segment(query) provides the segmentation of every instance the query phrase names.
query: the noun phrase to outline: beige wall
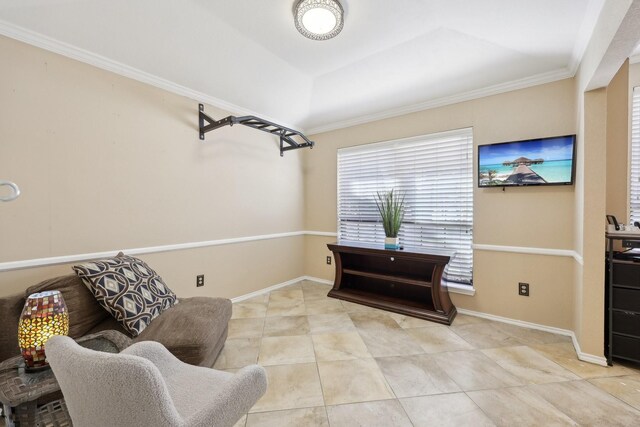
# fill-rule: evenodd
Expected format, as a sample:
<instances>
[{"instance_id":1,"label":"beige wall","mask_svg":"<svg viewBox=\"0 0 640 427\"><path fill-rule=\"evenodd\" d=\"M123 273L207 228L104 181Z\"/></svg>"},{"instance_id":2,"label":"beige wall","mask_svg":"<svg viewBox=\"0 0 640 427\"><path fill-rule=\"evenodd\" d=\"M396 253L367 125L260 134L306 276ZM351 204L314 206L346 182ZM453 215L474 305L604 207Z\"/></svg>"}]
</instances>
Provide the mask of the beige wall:
<instances>
[{"instance_id":1,"label":"beige wall","mask_svg":"<svg viewBox=\"0 0 640 427\"><path fill-rule=\"evenodd\" d=\"M635 87L640 85L640 63L636 63L629 66L629 79L630 89L632 90L634 86Z\"/></svg>"},{"instance_id":2,"label":"beige wall","mask_svg":"<svg viewBox=\"0 0 640 427\"><path fill-rule=\"evenodd\" d=\"M577 180L575 191L575 241L574 247L581 261L574 264L574 294L575 298L574 319L576 337L583 352L600 357L604 354L603 342L604 332L604 269L603 256L605 249L604 227L607 208L607 160L608 150L614 158L623 148L614 147L614 141L620 142L619 135L628 131L613 115L616 110L624 109L623 102L619 102L626 68L616 78L609 70L615 70L624 59L618 46L621 40L628 38L628 34L619 34L619 28L629 11L632 0L607 0L605 4L584 55L576 76L576 120L578 133ZM622 209L620 198L614 197L609 200L612 204L611 209ZM621 182L620 176L614 171L609 171L612 184ZM613 111L608 112L608 100ZM612 147L607 148L609 138Z\"/></svg>"},{"instance_id":3,"label":"beige wall","mask_svg":"<svg viewBox=\"0 0 640 427\"><path fill-rule=\"evenodd\" d=\"M619 74L608 89L584 93L631 1L608 1L576 78L411 114L314 136L317 144L313 151L290 152L280 159L275 139L244 127L225 128L208 134L206 144L197 138L197 102L0 36L0 179L11 179L20 185L24 194L15 202L0 204L0 263L46 257L175 244L304 230L336 232L336 154L338 148L473 126L475 145L542 136L578 133L577 178L575 186L538 188L474 189L474 240L476 244L575 250L584 260L584 266L573 258L476 250L474 255L476 296L453 295L459 307L576 331L583 352L602 355L602 283L603 215L606 208L621 209L621 199L607 195L609 186L621 185L623 173L612 165L622 159L622 91L624 76ZM335 267L326 265L327 245L334 237L300 236L236 244L142 255L181 296L202 295L238 296L304 275L333 280ZM0 272L0 296L18 291L42 279L70 272L70 264ZM640 85L640 63L629 67L629 86ZM518 281L531 282L531 297L517 297ZM205 288L195 288L195 274L206 274ZM215 118L230 114L207 105L207 112Z\"/></svg>"},{"instance_id":4,"label":"beige wall","mask_svg":"<svg viewBox=\"0 0 640 427\"><path fill-rule=\"evenodd\" d=\"M304 236L242 243L220 246L140 255L136 255L154 268L180 297L203 296L237 297L303 276ZM72 273L71 264L15 270L0 273L0 296L21 292L27 287L40 281L60 275ZM197 288L194 283L196 274L205 274L205 286ZM281 261L286 258L286 262Z\"/></svg>"},{"instance_id":5,"label":"beige wall","mask_svg":"<svg viewBox=\"0 0 640 427\"><path fill-rule=\"evenodd\" d=\"M606 177L607 97L606 88L586 92L584 99L584 186L584 224L583 231L584 246L581 253L583 258L582 275L576 300L582 303L575 309L581 311L580 324L576 325L578 339L584 352L600 356L604 354L603 342L604 336L604 261L605 239L604 232L606 205Z\"/></svg>"},{"instance_id":6,"label":"beige wall","mask_svg":"<svg viewBox=\"0 0 640 427\"><path fill-rule=\"evenodd\" d=\"M576 106L577 114L576 119L578 131L576 141L577 145L576 150L576 162L574 204L574 250L581 257L574 260L574 306L573 310L574 316L574 331L579 343L582 332L582 328L583 312L582 307L584 298L583 293L583 269L584 259L582 258L583 252L584 206L585 183L584 185L585 155L584 124L584 93L579 87L579 79L576 78Z\"/></svg>"},{"instance_id":7,"label":"beige wall","mask_svg":"<svg viewBox=\"0 0 640 427\"><path fill-rule=\"evenodd\" d=\"M333 281L335 276L335 272L333 254L328 249L326 245L336 241L336 237L310 236L305 236L304 269L306 275L326 280ZM332 256L332 264L327 266L326 262L326 256Z\"/></svg>"},{"instance_id":8,"label":"beige wall","mask_svg":"<svg viewBox=\"0 0 640 427\"><path fill-rule=\"evenodd\" d=\"M0 38L0 179L9 179L20 185L23 195L14 202L0 204L0 262L233 238L303 230L304 208L301 153L289 152L280 158L276 138L242 126L221 129L208 134L204 143L197 138L197 102L7 38ZM180 295L199 294L237 296L303 275L303 237L288 238L144 256ZM0 295L23 289L49 274L70 272L69 266L0 272ZM207 105L206 112L217 119L230 114ZM205 273L206 287L195 289L195 275Z\"/></svg>"},{"instance_id":9,"label":"beige wall","mask_svg":"<svg viewBox=\"0 0 640 427\"><path fill-rule=\"evenodd\" d=\"M432 133L466 127L473 127L474 145L545 136L551 136L575 133L574 81L570 79L426 111L312 136L318 145L305 155L305 184L306 230L336 232L336 161L338 148ZM477 291L476 296L453 295L454 301L459 307L572 330L573 322L573 266L570 258L481 251L476 250L474 256L474 284ZM573 249L573 229L574 187L555 187L493 189L474 189L474 240L476 244L562 249ZM307 237L305 272L327 279L333 279L333 268L325 265L326 243L335 238ZM516 295L519 281L531 283L531 298Z\"/></svg>"},{"instance_id":10,"label":"beige wall","mask_svg":"<svg viewBox=\"0 0 640 427\"><path fill-rule=\"evenodd\" d=\"M584 92L594 88L589 88L590 83L593 79L602 63L611 43L633 0L605 0L603 7L587 47L584 53L575 78L576 115L578 143L577 145L576 174L575 200L574 243L575 250L582 256L584 244L584 212L586 207L584 197L585 191L589 191L584 184L584 160L585 156L584 147ZM578 288L582 287L582 266L576 266Z\"/></svg>"},{"instance_id":11,"label":"beige wall","mask_svg":"<svg viewBox=\"0 0 640 427\"><path fill-rule=\"evenodd\" d=\"M606 157L606 213L614 215L623 223L628 223L629 216L628 211L629 205L628 201L629 159L629 66L627 60L607 88L607 121L606 136L607 140Z\"/></svg>"}]
</instances>

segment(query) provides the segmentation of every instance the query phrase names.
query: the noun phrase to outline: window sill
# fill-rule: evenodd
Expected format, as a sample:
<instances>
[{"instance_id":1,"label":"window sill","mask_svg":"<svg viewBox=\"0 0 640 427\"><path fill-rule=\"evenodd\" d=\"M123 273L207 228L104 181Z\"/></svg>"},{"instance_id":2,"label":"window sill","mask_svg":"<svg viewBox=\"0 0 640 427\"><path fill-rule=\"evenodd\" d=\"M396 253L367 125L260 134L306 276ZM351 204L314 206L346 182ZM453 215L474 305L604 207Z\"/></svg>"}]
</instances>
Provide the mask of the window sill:
<instances>
[{"instance_id":1,"label":"window sill","mask_svg":"<svg viewBox=\"0 0 640 427\"><path fill-rule=\"evenodd\" d=\"M462 295L474 296L476 292L475 288L472 286L464 285L453 283L447 283L447 285L449 293L464 294Z\"/></svg>"}]
</instances>

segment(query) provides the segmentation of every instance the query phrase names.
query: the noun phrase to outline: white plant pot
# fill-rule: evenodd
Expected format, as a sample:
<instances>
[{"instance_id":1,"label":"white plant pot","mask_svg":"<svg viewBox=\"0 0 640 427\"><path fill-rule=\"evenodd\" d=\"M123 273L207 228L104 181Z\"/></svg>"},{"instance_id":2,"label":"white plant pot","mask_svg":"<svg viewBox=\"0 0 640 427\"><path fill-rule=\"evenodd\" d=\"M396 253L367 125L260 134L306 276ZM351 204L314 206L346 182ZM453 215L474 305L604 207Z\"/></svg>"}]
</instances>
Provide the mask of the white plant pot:
<instances>
[{"instance_id":1,"label":"white plant pot","mask_svg":"<svg viewBox=\"0 0 640 427\"><path fill-rule=\"evenodd\" d=\"M386 237L385 240L385 249L398 249L400 245L399 244L399 238L397 237Z\"/></svg>"}]
</instances>

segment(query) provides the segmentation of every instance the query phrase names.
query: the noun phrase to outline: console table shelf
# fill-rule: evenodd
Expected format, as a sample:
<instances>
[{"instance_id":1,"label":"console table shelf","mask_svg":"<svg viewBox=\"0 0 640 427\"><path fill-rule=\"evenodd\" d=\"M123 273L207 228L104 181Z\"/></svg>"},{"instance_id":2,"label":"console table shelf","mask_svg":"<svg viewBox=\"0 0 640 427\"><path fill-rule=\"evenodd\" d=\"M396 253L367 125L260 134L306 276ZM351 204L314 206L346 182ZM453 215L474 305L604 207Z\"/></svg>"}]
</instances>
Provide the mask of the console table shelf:
<instances>
[{"instance_id":1,"label":"console table shelf","mask_svg":"<svg viewBox=\"0 0 640 427\"><path fill-rule=\"evenodd\" d=\"M368 277L374 279L386 280L401 283L418 286L429 287L433 285L428 281L395 275L377 273L362 271L347 268L343 268L343 274L349 274L359 276Z\"/></svg>"},{"instance_id":2,"label":"console table shelf","mask_svg":"<svg viewBox=\"0 0 640 427\"><path fill-rule=\"evenodd\" d=\"M406 248L402 250L383 249L381 245L376 245L357 242L342 242L328 245L336 261L336 277L333 288L327 296L445 324L450 325L457 312L449 297L447 287L441 284L442 272L454 253L449 251L428 250L423 248Z\"/></svg>"}]
</instances>

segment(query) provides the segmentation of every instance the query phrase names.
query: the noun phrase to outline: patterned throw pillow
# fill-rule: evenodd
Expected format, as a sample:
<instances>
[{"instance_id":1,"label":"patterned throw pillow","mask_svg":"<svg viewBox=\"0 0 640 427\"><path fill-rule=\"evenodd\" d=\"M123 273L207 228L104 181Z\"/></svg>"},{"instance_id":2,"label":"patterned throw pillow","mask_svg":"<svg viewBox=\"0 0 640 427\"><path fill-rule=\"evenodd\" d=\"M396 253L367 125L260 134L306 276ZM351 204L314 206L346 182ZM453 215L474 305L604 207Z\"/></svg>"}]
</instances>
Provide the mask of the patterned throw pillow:
<instances>
[{"instance_id":1,"label":"patterned throw pillow","mask_svg":"<svg viewBox=\"0 0 640 427\"><path fill-rule=\"evenodd\" d=\"M120 254L115 257L77 265L72 268L92 293L100 305L104 308L134 336L138 335L147 327L150 322L162 312L177 303L176 295L168 288L160 276L144 262L136 258Z\"/></svg>"}]
</instances>

